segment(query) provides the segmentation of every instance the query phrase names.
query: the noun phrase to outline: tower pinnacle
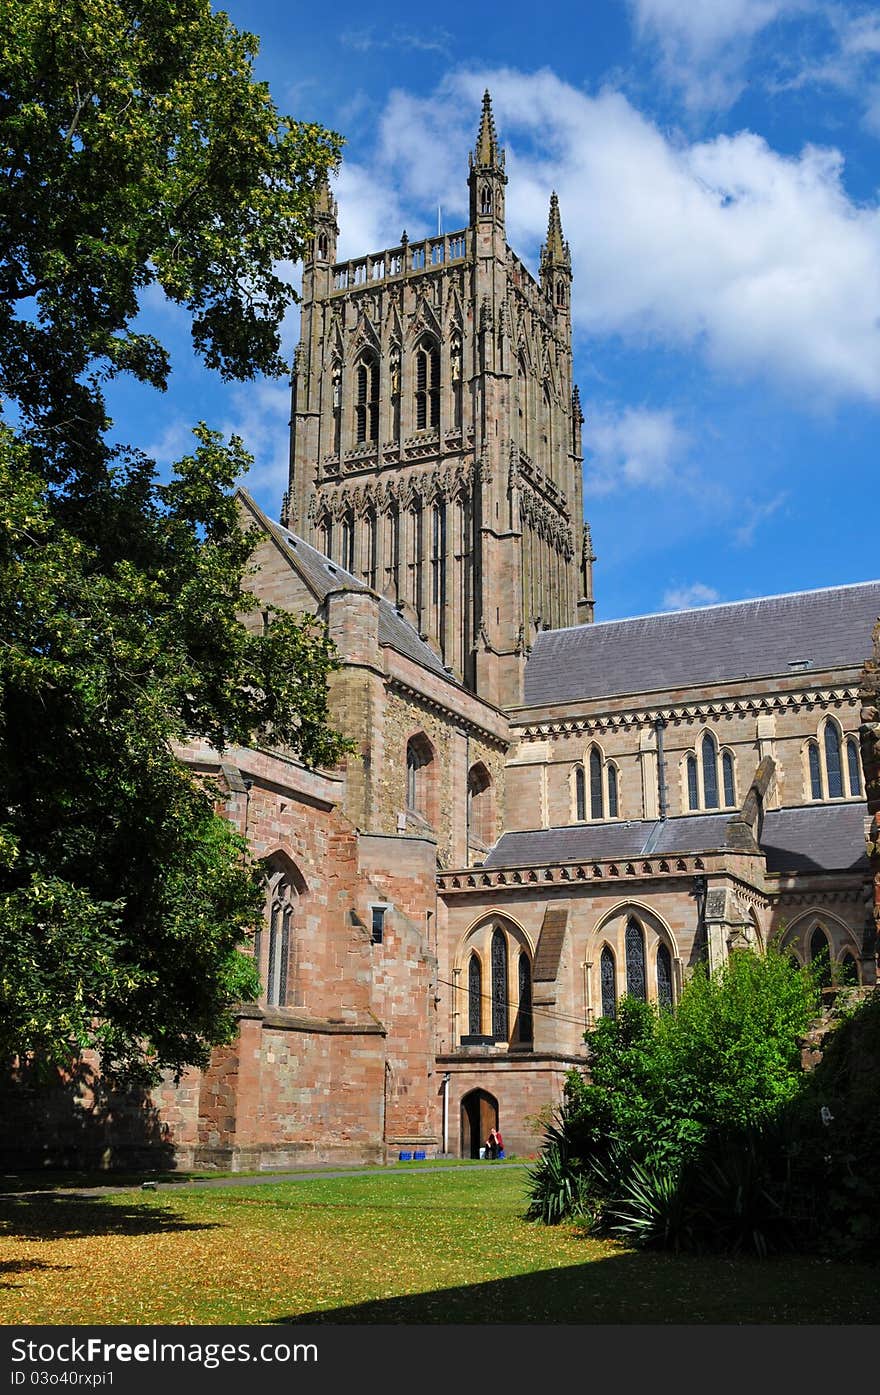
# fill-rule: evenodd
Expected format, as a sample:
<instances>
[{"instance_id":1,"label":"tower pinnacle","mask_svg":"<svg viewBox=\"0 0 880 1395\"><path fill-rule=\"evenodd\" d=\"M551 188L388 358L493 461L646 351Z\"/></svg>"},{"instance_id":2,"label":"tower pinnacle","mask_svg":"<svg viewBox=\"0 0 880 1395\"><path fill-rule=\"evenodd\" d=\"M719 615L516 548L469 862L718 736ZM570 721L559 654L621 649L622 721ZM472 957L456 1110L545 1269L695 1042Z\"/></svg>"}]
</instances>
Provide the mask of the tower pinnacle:
<instances>
[{"instance_id":1,"label":"tower pinnacle","mask_svg":"<svg viewBox=\"0 0 880 1395\"><path fill-rule=\"evenodd\" d=\"M475 149L472 159L472 165L494 168L502 168L504 161L504 152L499 150L490 94L488 89L484 92L480 125Z\"/></svg>"}]
</instances>

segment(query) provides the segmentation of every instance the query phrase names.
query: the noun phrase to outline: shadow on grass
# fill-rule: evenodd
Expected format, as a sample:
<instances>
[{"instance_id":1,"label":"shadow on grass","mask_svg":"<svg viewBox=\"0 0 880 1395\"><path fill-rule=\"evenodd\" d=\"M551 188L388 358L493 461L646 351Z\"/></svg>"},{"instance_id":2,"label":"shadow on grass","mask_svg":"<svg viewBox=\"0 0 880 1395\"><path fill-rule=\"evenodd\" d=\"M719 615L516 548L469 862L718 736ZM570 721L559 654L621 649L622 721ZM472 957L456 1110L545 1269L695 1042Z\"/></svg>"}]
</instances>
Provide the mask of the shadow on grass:
<instances>
[{"instance_id":1,"label":"shadow on grass","mask_svg":"<svg viewBox=\"0 0 880 1395\"><path fill-rule=\"evenodd\" d=\"M73 1266L53 1264L39 1259L22 1259L0 1262L0 1289L15 1289L21 1285L9 1281L5 1276L50 1270L61 1271L68 1270Z\"/></svg>"},{"instance_id":2,"label":"shadow on grass","mask_svg":"<svg viewBox=\"0 0 880 1395\"><path fill-rule=\"evenodd\" d=\"M696 1257L626 1252L594 1259L590 1263L546 1270L472 1285L370 1301L343 1307L284 1315L267 1321L282 1324L575 1324L579 1325L698 1324L877 1324L880 1320L880 1296L876 1288L877 1270L875 1266L832 1264L810 1258L771 1260Z\"/></svg>"},{"instance_id":3,"label":"shadow on grass","mask_svg":"<svg viewBox=\"0 0 880 1395\"><path fill-rule=\"evenodd\" d=\"M214 1229L219 1227L217 1223L203 1222L196 1223L184 1218L169 1207L146 1203L111 1204L100 1199L54 1194L10 1196L0 1197L0 1232L20 1239L41 1240L95 1237L111 1235L141 1235Z\"/></svg>"}]
</instances>

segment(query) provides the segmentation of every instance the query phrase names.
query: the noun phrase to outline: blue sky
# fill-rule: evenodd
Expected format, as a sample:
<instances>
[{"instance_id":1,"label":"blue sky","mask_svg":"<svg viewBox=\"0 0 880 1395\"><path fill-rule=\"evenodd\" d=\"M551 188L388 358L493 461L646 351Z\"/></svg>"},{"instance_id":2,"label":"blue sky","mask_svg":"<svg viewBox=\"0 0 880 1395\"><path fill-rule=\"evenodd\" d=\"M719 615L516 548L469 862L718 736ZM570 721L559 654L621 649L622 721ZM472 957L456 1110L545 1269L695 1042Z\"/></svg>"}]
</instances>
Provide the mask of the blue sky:
<instances>
[{"instance_id":1,"label":"blue sky","mask_svg":"<svg viewBox=\"0 0 880 1395\"><path fill-rule=\"evenodd\" d=\"M586 416L585 507L593 529L597 620L877 577L880 388L880 7L815 0L593 0L587 5L484 4L458 8L336 4L330 10L238 0L225 6L234 23L262 38L257 68L282 111L336 128L347 140L339 180L340 257L359 254L436 231L439 207L447 231L467 222L467 153L475 140L481 93L488 86L507 159L507 239L534 272L554 188L572 253L575 372ZM248 487L275 517L286 478L288 390L280 381L225 387L193 360L184 319L152 297L145 308L174 351L175 372L165 397L121 385L112 398L118 433L167 462L188 448L188 430L200 416L225 432L239 431L256 459ZM292 354L300 320L294 309L285 330Z\"/></svg>"}]
</instances>

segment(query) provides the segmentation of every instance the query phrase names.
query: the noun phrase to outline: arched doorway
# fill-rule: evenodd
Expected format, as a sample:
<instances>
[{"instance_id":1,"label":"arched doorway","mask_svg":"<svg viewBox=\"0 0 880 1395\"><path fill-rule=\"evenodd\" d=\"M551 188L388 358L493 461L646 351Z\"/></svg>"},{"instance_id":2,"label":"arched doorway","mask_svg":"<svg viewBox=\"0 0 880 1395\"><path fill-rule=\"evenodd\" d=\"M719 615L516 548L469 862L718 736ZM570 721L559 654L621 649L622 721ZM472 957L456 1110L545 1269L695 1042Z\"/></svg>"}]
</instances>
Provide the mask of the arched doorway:
<instances>
[{"instance_id":1,"label":"arched doorway","mask_svg":"<svg viewBox=\"0 0 880 1395\"><path fill-rule=\"evenodd\" d=\"M471 1091L461 1099L461 1145L460 1156L467 1158L479 1158L479 1151L490 1131L498 1126L498 1103L496 1098L480 1087Z\"/></svg>"}]
</instances>

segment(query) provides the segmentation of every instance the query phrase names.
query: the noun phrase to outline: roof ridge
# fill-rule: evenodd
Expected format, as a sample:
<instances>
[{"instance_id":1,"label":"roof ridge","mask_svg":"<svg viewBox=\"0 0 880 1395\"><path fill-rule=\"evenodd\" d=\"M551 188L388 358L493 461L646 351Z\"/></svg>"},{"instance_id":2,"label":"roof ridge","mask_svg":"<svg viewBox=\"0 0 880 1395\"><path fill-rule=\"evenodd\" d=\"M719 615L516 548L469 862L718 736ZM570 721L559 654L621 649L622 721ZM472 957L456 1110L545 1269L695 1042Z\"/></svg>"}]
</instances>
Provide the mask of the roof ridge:
<instances>
[{"instance_id":1,"label":"roof ridge","mask_svg":"<svg viewBox=\"0 0 880 1395\"><path fill-rule=\"evenodd\" d=\"M755 606L768 601L793 599L803 596L814 596L849 590L857 590L880 586L880 578L866 581L780 593L681 609L665 610L565 627L538 632L536 640L548 635L554 635L576 631L593 631L606 626L626 624L645 619L666 618L744 606Z\"/></svg>"}]
</instances>

